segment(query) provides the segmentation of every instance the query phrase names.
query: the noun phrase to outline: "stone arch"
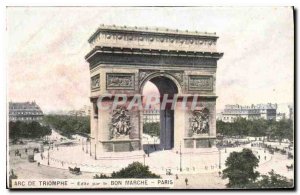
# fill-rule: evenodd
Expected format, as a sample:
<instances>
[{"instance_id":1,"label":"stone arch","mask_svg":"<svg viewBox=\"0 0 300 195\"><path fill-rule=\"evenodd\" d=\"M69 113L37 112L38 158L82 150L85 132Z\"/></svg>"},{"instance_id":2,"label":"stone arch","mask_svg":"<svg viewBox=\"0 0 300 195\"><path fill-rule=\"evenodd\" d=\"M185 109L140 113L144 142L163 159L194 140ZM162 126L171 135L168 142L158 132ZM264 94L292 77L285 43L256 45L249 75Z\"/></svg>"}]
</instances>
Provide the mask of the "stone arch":
<instances>
[{"instance_id":1,"label":"stone arch","mask_svg":"<svg viewBox=\"0 0 300 195\"><path fill-rule=\"evenodd\" d=\"M148 75L144 78L140 84L140 89L139 89L141 94L143 93L144 85L149 81L153 83L158 89L161 96L161 99L164 95L165 94L169 94L168 98L171 97L176 94L177 95L181 93L181 86L177 80L174 76L168 73L164 72L153 72ZM174 148L175 124L174 126L175 121L175 117L176 107L175 110L170 108L172 107L168 106L160 110L160 149L166 150ZM143 127L141 127L142 132L143 131Z\"/></svg>"},{"instance_id":2,"label":"stone arch","mask_svg":"<svg viewBox=\"0 0 300 195\"><path fill-rule=\"evenodd\" d=\"M154 72L148 75L140 81L139 86L139 92L142 93L143 91L144 86L147 82L152 80L153 79L157 77L163 77L169 79L176 85L177 89L177 93L178 95L182 94L182 87L180 83L178 81L173 75L166 72Z\"/></svg>"}]
</instances>

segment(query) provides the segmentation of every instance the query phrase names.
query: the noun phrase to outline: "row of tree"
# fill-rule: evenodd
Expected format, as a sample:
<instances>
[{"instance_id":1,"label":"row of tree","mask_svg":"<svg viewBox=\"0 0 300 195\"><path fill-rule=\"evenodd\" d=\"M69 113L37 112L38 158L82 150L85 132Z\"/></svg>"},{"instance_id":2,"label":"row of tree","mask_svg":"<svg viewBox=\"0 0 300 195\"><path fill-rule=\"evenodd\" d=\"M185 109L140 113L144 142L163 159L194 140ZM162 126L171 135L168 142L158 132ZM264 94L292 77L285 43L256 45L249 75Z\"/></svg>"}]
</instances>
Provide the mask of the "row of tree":
<instances>
[{"instance_id":1,"label":"row of tree","mask_svg":"<svg viewBox=\"0 0 300 195\"><path fill-rule=\"evenodd\" d=\"M40 138L51 134L51 130L49 126L44 126L40 124L41 123L35 121L29 122L15 121L17 122L10 121L9 124L9 138L15 140L17 140L21 138L32 138L30 139Z\"/></svg>"},{"instance_id":2,"label":"row of tree","mask_svg":"<svg viewBox=\"0 0 300 195\"><path fill-rule=\"evenodd\" d=\"M121 169L121 170L112 173L111 177L109 177L104 174L97 175L97 173L94 177L94 179L98 179L113 178L160 178L160 176L151 172L149 169L149 167L144 165L139 162L133 162L126 167Z\"/></svg>"},{"instance_id":3,"label":"row of tree","mask_svg":"<svg viewBox=\"0 0 300 195\"><path fill-rule=\"evenodd\" d=\"M230 123L225 122L217 120L217 133L227 136L266 136L270 139L277 139L281 140L286 138L292 141L294 136L293 135L294 128L293 127L293 121L288 119L284 120L277 121L273 120L266 120L262 119L252 120L247 120L243 118L237 118L234 122Z\"/></svg>"},{"instance_id":4,"label":"row of tree","mask_svg":"<svg viewBox=\"0 0 300 195\"><path fill-rule=\"evenodd\" d=\"M64 136L69 137L70 137L75 134L78 134L85 135L90 133L90 117L88 116L78 116L60 115L45 115L44 118L44 123L48 125L52 128L56 130Z\"/></svg>"},{"instance_id":5,"label":"row of tree","mask_svg":"<svg viewBox=\"0 0 300 195\"><path fill-rule=\"evenodd\" d=\"M153 122L149 123L145 123L143 126L143 132L146 134L154 136L159 136L160 134L160 123L158 122Z\"/></svg>"}]
</instances>

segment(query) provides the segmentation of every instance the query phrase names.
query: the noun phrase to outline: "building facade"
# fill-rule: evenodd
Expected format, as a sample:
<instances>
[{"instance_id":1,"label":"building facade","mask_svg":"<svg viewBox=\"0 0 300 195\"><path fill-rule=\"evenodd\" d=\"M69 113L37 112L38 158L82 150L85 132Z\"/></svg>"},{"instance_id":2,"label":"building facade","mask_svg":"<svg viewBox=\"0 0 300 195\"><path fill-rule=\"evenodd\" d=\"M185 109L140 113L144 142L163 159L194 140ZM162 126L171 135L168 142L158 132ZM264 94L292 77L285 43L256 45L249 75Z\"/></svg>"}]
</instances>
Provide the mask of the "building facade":
<instances>
[{"instance_id":1,"label":"building facade","mask_svg":"<svg viewBox=\"0 0 300 195\"><path fill-rule=\"evenodd\" d=\"M143 113L143 121L144 125L146 123L151 123L160 122L160 110L153 110L149 109L151 110L144 110Z\"/></svg>"},{"instance_id":2,"label":"building facade","mask_svg":"<svg viewBox=\"0 0 300 195\"><path fill-rule=\"evenodd\" d=\"M271 120L276 120L277 106L277 104L273 104L269 103L267 104L260 104L248 106L234 105L225 105L225 108L220 117L222 121L227 122L233 122L238 118L244 118L248 120L260 119Z\"/></svg>"},{"instance_id":3,"label":"building facade","mask_svg":"<svg viewBox=\"0 0 300 195\"><path fill-rule=\"evenodd\" d=\"M32 102L9 102L9 121L23 121L27 122L36 121L40 121L42 120L44 115L42 111L38 105L34 101Z\"/></svg>"}]
</instances>

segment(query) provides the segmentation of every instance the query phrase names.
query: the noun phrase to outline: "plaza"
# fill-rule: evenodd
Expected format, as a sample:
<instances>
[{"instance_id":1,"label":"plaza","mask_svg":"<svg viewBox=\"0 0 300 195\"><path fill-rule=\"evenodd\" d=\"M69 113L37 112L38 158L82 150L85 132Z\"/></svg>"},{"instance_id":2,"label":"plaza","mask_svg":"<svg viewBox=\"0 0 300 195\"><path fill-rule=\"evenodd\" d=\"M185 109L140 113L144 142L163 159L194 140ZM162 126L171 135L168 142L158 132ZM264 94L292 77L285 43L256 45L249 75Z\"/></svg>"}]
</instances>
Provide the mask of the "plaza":
<instances>
[{"instance_id":1,"label":"plaza","mask_svg":"<svg viewBox=\"0 0 300 195\"><path fill-rule=\"evenodd\" d=\"M124 152L119 153L109 152L104 152L101 156L97 156L95 161L95 154L90 151L90 145L85 141L87 140L82 141L83 137L77 136L72 146L60 146L58 145L49 150L49 160L48 157L48 152L47 148L42 154L44 159L41 159L41 153L35 153L35 160L42 165L49 166L54 168L63 169L78 167L84 172L99 174L99 173L110 174L114 171L117 171L125 167L129 164L136 161L147 165L151 171L160 175L170 175L199 174L217 174L225 168L225 162L230 153L234 151L238 152L245 148L250 148L259 159L259 167L256 169L262 174L266 174L272 170L279 174L292 179L295 171L288 171L286 166L293 164L293 159L288 159L287 155L283 155L279 153L270 154L267 150L257 145L258 141L252 141L251 143L237 147L217 148L201 149L182 149L181 151L171 150L163 150L153 151L148 154L140 151ZM274 142L266 143L278 148L287 149L289 144L283 143L279 144ZM219 162L221 162L221 169L219 166ZM254 146L250 145L254 142Z\"/></svg>"}]
</instances>

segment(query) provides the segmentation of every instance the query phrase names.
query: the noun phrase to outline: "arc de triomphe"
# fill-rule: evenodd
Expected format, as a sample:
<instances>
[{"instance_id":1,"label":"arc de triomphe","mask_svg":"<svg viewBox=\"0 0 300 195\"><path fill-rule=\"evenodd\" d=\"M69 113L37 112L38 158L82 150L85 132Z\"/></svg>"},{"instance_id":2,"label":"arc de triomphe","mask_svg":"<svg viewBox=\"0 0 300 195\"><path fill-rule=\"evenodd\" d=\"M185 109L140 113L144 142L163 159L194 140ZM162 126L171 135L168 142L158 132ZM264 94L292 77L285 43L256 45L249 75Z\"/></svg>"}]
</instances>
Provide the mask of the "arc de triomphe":
<instances>
[{"instance_id":1,"label":"arc de triomphe","mask_svg":"<svg viewBox=\"0 0 300 195\"><path fill-rule=\"evenodd\" d=\"M143 111L135 109L130 110L120 107L109 110L97 109L97 99L104 94L126 94L128 102L136 93L141 95L145 82L150 81L158 87L160 94L177 95L179 101L187 100L187 102L191 102L194 95L198 95L197 102L198 110L179 109L179 104L173 109L161 110L160 119L160 149L198 148L213 147L216 136L216 78L217 62L224 54L217 52L216 44L218 38L215 33L207 33L193 32L156 28L147 28L111 26L101 25L92 35L89 39L91 50L85 57L89 64L91 83L91 94L90 99L92 104L91 121L91 146L93 152L97 149L97 153L106 152L116 152L142 150L143 115ZM102 102L108 105L112 104L114 98L102 98Z\"/></svg>"}]
</instances>

